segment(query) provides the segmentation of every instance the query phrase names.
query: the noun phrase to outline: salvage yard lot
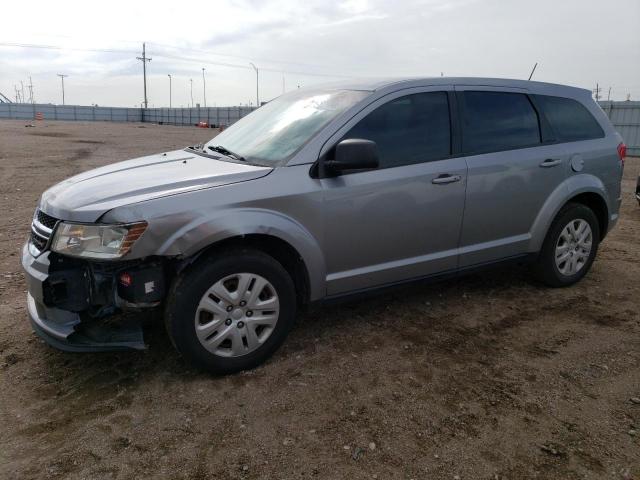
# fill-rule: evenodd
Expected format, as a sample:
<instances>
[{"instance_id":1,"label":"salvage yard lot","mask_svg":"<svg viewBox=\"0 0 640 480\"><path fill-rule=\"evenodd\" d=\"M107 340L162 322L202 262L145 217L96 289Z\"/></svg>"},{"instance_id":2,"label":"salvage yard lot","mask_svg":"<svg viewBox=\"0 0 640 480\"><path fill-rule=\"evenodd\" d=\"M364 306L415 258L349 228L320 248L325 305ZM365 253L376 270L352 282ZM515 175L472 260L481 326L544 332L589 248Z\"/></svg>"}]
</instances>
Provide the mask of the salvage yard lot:
<instances>
[{"instance_id":1,"label":"salvage yard lot","mask_svg":"<svg viewBox=\"0 0 640 480\"><path fill-rule=\"evenodd\" d=\"M19 264L20 253L39 194L55 182L87 169L141 155L173 149L210 139L215 130L138 124L41 122L28 129L22 121L0 121L0 264L0 478L88 478L255 479L262 478L535 479L640 479L640 405L630 399L640 397L640 208L631 195L640 166L640 158L628 159L623 184L624 198L620 223L602 245L591 273L576 287L552 290L534 283L523 268L502 269L432 285L419 285L367 299L305 312L284 346L268 363L253 371L218 379L189 368L172 348L159 315L149 315L144 325L148 351L131 353L66 354L47 347L30 330L25 305L26 289Z\"/></svg>"}]
</instances>

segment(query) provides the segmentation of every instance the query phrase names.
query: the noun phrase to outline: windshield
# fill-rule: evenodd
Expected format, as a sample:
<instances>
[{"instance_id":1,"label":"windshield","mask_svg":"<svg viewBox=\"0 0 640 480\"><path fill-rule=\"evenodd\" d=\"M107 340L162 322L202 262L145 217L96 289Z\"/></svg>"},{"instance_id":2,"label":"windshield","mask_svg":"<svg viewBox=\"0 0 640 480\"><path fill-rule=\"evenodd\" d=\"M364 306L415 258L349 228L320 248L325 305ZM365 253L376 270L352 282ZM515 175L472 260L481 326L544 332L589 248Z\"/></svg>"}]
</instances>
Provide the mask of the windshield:
<instances>
[{"instance_id":1,"label":"windshield","mask_svg":"<svg viewBox=\"0 0 640 480\"><path fill-rule=\"evenodd\" d=\"M366 91L338 90L324 90L322 91L296 91L277 98L244 117L206 144L204 150L228 151L249 162L272 166L281 165L295 153L330 121L371 93ZM223 150L215 148L220 146Z\"/></svg>"}]
</instances>

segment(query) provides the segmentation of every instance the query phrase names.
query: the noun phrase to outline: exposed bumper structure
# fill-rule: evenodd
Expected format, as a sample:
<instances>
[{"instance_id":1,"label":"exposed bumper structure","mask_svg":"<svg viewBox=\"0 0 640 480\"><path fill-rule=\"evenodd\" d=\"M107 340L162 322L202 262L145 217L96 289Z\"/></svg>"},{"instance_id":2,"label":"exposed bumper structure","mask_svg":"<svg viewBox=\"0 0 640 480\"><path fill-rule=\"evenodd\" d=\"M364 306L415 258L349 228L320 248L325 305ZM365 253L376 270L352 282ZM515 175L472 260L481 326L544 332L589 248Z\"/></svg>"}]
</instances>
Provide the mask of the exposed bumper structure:
<instances>
[{"instance_id":1,"label":"exposed bumper structure","mask_svg":"<svg viewBox=\"0 0 640 480\"><path fill-rule=\"evenodd\" d=\"M22 252L22 265L24 270L28 288L27 301L29 318L34 331L50 345L61 350L73 352L91 352L135 349L136 350L145 349L140 323L135 319L130 318L114 320L104 319L85 319L78 313L44 305L44 290L49 274L49 251L35 258L30 252L26 244Z\"/></svg>"}]
</instances>

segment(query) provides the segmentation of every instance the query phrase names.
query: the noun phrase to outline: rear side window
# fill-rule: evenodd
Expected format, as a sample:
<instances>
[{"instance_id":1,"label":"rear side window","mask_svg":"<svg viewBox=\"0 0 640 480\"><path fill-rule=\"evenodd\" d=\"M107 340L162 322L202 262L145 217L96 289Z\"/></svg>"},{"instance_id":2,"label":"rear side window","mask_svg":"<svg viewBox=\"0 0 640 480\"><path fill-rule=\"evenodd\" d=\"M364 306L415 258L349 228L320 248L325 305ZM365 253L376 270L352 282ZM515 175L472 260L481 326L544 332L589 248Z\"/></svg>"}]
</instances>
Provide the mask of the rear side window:
<instances>
[{"instance_id":1,"label":"rear side window","mask_svg":"<svg viewBox=\"0 0 640 480\"><path fill-rule=\"evenodd\" d=\"M536 100L544 111L546 117L551 125L553 131L557 141L562 142L567 142L599 138L604 137L604 132L596 120L584 105L575 100L567 98L541 95L536 95Z\"/></svg>"},{"instance_id":2,"label":"rear side window","mask_svg":"<svg viewBox=\"0 0 640 480\"><path fill-rule=\"evenodd\" d=\"M446 158L451 155L451 140L448 98L446 92L427 92L404 96L391 101L379 107L364 118L347 133L344 138L361 138L376 142L379 154L380 168L386 168L419 163Z\"/></svg>"},{"instance_id":3,"label":"rear side window","mask_svg":"<svg viewBox=\"0 0 640 480\"><path fill-rule=\"evenodd\" d=\"M540 143L541 139L538 116L527 95L516 93L475 91L466 91L462 93L463 102L462 123L463 149L465 153L480 153L494 151L499 151L532 146Z\"/></svg>"}]
</instances>

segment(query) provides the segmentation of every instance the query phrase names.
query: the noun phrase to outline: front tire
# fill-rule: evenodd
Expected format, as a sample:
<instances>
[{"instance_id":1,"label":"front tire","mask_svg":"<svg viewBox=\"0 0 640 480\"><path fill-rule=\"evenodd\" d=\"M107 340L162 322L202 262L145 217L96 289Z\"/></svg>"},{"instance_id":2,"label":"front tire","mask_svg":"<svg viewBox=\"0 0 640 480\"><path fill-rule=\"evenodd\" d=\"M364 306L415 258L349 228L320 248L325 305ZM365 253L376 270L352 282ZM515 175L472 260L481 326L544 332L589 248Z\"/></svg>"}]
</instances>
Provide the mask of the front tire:
<instances>
[{"instance_id":1,"label":"front tire","mask_svg":"<svg viewBox=\"0 0 640 480\"><path fill-rule=\"evenodd\" d=\"M551 287L565 287L575 284L587 274L596 256L600 238L599 224L596 216L590 208L582 204L574 203L569 203L562 208L552 223L548 231L534 268L534 272L539 280Z\"/></svg>"},{"instance_id":2,"label":"front tire","mask_svg":"<svg viewBox=\"0 0 640 480\"><path fill-rule=\"evenodd\" d=\"M186 359L199 367L216 374L227 374L253 368L262 363L272 355L284 341L294 322L296 313L296 302L295 287L287 271L273 258L257 250L242 249L227 251L214 257L204 257L175 281L165 309L165 323L169 334L176 348Z\"/></svg>"}]
</instances>

